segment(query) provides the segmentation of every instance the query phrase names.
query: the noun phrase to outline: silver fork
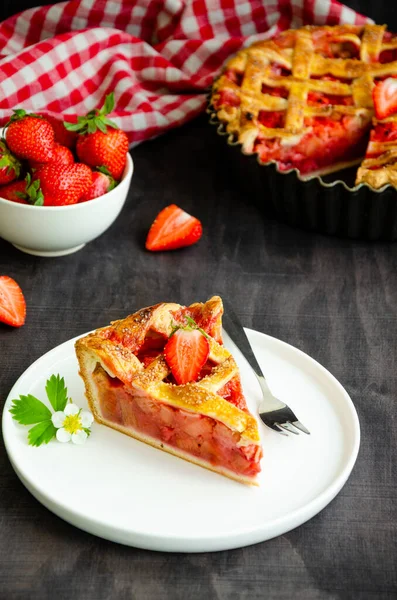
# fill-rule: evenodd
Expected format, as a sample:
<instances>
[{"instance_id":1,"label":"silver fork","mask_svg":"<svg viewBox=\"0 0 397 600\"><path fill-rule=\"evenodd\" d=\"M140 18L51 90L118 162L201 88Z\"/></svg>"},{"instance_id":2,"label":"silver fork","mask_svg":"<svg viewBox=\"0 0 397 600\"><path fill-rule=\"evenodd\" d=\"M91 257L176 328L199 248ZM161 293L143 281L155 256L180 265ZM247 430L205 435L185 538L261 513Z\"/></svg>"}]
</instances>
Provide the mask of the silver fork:
<instances>
[{"instance_id":1,"label":"silver fork","mask_svg":"<svg viewBox=\"0 0 397 600\"><path fill-rule=\"evenodd\" d=\"M253 370L261 387L263 398L259 406L259 416L266 426L283 435L287 435L284 431L299 435L297 429L307 434L310 434L309 430L300 422L290 407L273 395L268 385L250 344L243 327L233 309L228 301L224 300L223 303L226 310L223 316L223 322L225 326L225 330L231 339L242 353Z\"/></svg>"}]
</instances>

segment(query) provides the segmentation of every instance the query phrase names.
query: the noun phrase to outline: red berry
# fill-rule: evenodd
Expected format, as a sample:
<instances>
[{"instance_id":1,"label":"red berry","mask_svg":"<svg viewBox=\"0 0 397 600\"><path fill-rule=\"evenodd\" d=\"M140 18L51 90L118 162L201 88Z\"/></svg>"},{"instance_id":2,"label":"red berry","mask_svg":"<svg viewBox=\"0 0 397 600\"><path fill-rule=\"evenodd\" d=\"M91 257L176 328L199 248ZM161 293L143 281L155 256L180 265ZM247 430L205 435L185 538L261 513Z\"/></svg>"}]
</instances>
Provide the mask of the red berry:
<instances>
[{"instance_id":1,"label":"red berry","mask_svg":"<svg viewBox=\"0 0 397 600\"><path fill-rule=\"evenodd\" d=\"M158 214L149 231L146 242L146 249L153 251L171 250L191 245L197 242L202 237L202 226L200 221L196 218L190 215L174 204L166 207Z\"/></svg>"},{"instance_id":2,"label":"red berry","mask_svg":"<svg viewBox=\"0 0 397 600\"><path fill-rule=\"evenodd\" d=\"M52 126L54 131L55 141L59 144L73 150L75 147L77 137L77 133L67 130L64 125L64 121L52 116L47 115L40 113Z\"/></svg>"},{"instance_id":3,"label":"red berry","mask_svg":"<svg viewBox=\"0 0 397 600\"><path fill-rule=\"evenodd\" d=\"M55 165L63 165L72 164L74 161L74 157L71 151L65 146L55 143L51 160L45 163L37 162L33 161L29 161L30 167L32 169L38 170L43 166L48 164Z\"/></svg>"},{"instance_id":4,"label":"red berry","mask_svg":"<svg viewBox=\"0 0 397 600\"><path fill-rule=\"evenodd\" d=\"M21 164L19 160L10 152L5 142L1 140L0 143L0 185L6 184L11 182L19 177L20 172L21 168Z\"/></svg>"},{"instance_id":5,"label":"red berry","mask_svg":"<svg viewBox=\"0 0 397 600\"><path fill-rule=\"evenodd\" d=\"M21 289L14 279L8 276L0 276L0 321L9 325L16 327L20 327L25 323L26 313L26 303Z\"/></svg>"},{"instance_id":6,"label":"red berry","mask_svg":"<svg viewBox=\"0 0 397 600\"><path fill-rule=\"evenodd\" d=\"M178 329L169 339L164 349L164 355L167 363L175 380L179 385L194 381L196 381L202 369L208 358L210 349L208 340L199 330L195 329L190 330L184 329Z\"/></svg>"},{"instance_id":7,"label":"red berry","mask_svg":"<svg viewBox=\"0 0 397 600\"><path fill-rule=\"evenodd\" d=\"M90 187L82 196L78 202L84 202L101 196L105 194L113 188L115 183L113 179L109 176L101 172L95 171L92 175L92 183Z\"/></svg>"},{"instance_id":8,"label":"red berry","mask_svg":"<svg viewBox=\"0 0 397 600\"><path fill-rule=\"evenodd\" d=\"M43 205L44 200L40 186L40 182L36 180L32 182L30 173L28 173L23 181L16 181L4 186L0 187L0 197L18 203L35 205L39 206Z\"/></svg>"},{"instance_id":9,"label":"red berry","mask_svg":"<svg viewBox=\"0 0 397 600\"><path fill-rule=\"evenodd\" d=\"M381 120L397 112L397 78L390 77L378 83L373 89L373 99L376 117Z\"/></svg>"},{"instance_id":10,"label":"red berry","mask_svg":"<svg viewBox=\"0 0 397 600\"><path fill-rule=\"evenodd\" d=\"M1 187L0 188L0 197L14 202L24 204L28 204L26 197L26 181L17 181Z\"/></svg>"},{"instance_id":11,"label":"red berry","mask_svg":"<svg viewBox=\"0 0 397 600\"><path fill-rule=\"evenodd\" d=\"M92 182L92 172L88 166L80 163L75 163L61 166L49 164L42 167L39 170L34 176L34 180L39 180L41 189L44 196L44 204L47 206L57 206L73 204L77 203L81 197L89 188Z\"/></svg>"},{"instance_id":12,"label":"red berry","mask_svg":"<svg viewBox=\"0 0 397 600\"><path fill-rule=\"evenodd\" d=\"M126 163L126 157L128 150L128 138L125 132L118 129L108 129L107 133L99 131L79 135L76 146L76 151L80 160L93 168L95 168L103 166L107 168L111 175L116 180L121 179Z\"/></svg>"},{"instance_id":13,"label":"red berry","mask_svg":"<svg viewBox=\"0 0 397 600\"><path fill-rule=\"evenodd\" d=\"M122 176L126 163L126 157L128 150L128 138L125 132L121 131L114 122L107 118L107 115L113 111L114 107L114 94L110 93L105 100L104 106L100 109L95 109L91 111L84 117L79 117L77 124L66 124L67 130L79 133L76 145L76 151L80 160L94 169L105 166L115 180L119 180Z\"/></svg>"},{"instance_id":14,"label":"red berry","mask_svg":"<svg viewBox=\"0 0 397 600\"><path fill-rule=\"evenodd\" d=\"M51 160L54 146L54 131L49 122L42 118L35 115L30 115L21 109L15 111L13 116L7 126L6 137L6 141L9 148L17 157L40 162L47 162Z\"/></svg>"}]
</instances>

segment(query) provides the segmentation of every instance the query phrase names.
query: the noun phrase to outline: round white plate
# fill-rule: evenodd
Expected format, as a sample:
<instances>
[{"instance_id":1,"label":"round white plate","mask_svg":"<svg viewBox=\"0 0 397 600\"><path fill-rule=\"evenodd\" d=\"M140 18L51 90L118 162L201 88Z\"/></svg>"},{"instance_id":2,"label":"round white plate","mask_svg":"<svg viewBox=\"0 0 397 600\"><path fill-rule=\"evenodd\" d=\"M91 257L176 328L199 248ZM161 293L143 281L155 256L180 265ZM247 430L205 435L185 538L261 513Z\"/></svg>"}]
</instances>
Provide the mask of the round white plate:
<instances>
[{"instance_id":1,"label":"round white plate","mask_svg":"<svg viewBox=\"0 0 397 600\"><path fill-rule=\"evenodd\" d=\"M68 522L95 535L117 542L151 550L189 552L217 551L257 543L285 533L313 517L333 499L345 483L354 465L359 450L360 430L356 411L346 391L330 373L306 354L279 340L252 330L246 332L274 394L289 404L312 434L285 437L259 424L264 453L258 488L245 486L170 455L97 423L93 423L91 436L83 447L54 441L35 449L27 444L27 428L16 423L9 412L12 399L30 393L44 401L46 380L52 373L64 375L69 394L80 407L87 407L72 339L55 348L33 363L18 380L7 399L3 415L3 436L10 461L23 484L43 505ZM260 398L260 389L246 361L225 335L226 345L232 350L241 370L243 386L250 410L255 414Z\"/></svg>"}]
</instances>

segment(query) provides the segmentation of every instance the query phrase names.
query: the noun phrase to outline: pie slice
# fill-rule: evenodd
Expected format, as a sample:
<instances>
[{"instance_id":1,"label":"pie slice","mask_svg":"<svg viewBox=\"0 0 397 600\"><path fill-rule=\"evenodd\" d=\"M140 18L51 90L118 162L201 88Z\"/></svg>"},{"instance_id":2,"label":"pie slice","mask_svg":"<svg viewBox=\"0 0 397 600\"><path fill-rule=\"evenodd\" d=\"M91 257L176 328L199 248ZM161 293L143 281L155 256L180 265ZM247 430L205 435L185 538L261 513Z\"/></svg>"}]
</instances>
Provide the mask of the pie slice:
<instances>
[{"instance_id":1,"label":"pie slice","mask_svg":"<svg viewBox=\"0 0 397 600\"><path fill-rule=\"evenodd\" d=\"M80 339L76 343L76 351L89 405L96 421L179 457L243 483L257 485L256 477L259 472L262 453L257 422L248 410L242 390L238 367L232 355L222 344L222 322L223 306L220 297L213 297L205 303L196 303L186 307L172 303L163 303L146 308ZM178 329L195 332L195 338L203 336L208 346L208 355L194 381L177 385L165 347Z\"/></svg>"}]
</instances>

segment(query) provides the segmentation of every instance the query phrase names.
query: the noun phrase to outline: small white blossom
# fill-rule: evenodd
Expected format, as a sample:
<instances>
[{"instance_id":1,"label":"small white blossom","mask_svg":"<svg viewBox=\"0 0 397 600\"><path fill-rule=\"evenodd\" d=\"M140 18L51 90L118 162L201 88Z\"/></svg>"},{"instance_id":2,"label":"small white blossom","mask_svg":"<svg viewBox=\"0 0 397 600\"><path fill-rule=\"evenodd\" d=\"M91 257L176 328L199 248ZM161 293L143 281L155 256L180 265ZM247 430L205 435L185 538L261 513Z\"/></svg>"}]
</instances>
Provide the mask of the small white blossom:
<instances>
[{"instance_id":1,"label":"small white blossom","mask_svg":"<svg viewBox=\"0 0 397 600\"><path fill-rule=\"evenodd\" d=\"M56 437L59 442L65 443L71 441L76 444L83 444L86 440L88 436L87 430L91 427L93 420L93 416L91 412L82 410L76 405L72 403L68 403L63 411L54 412L51 418L53 424L57 429Z\"/></svg>"}]
</instances>

